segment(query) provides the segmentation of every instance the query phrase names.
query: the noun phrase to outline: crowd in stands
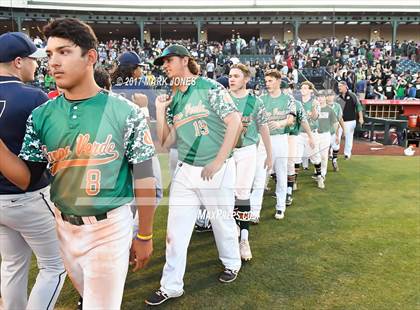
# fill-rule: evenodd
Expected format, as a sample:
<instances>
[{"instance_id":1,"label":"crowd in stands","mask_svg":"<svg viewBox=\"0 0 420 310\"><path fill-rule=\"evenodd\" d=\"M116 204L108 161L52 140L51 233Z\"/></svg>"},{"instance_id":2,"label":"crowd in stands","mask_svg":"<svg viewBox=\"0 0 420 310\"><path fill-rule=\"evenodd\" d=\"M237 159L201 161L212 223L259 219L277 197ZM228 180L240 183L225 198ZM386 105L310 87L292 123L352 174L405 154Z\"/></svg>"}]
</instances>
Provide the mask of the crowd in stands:
<instances>
[{"instance_id":1,"label":"crowd in stands","mask_svg":"<svg viewBox=\"0 0 420 310\"><path fill-rule=\"evenodd\" d=\"M378 40L369 42L346 36L343 40L328 38L311 42L299 39L295 48L293 41L285 42L279 42L274 35L269 41L253 37L248 42L238 34L222 42L196 42L190 39L186 40L170 40L154 39L141 45L138 39L134 38L100 42L98 50L98 64L109 71L114 70L119 55L126 51L136 51L148 65L144 68L144 74L150 79L154 79L162 75L160 69L152 65L153 59L158 56L165 47L175 42L186 46L198 61L202 74L215 79L227 74L232 63L241 61L247 65L251 72L251 86L259 90L264 87L264 70L275 68L282 72L284 80L288 82L293 89L301 81L308 78L301 71L308 68L322 68L325 72L325 78L330 78L334 83L333 87L337 89L338 82L346 81L349 86L361 99L399 99L420 98L420 42L408 41L396 42L393 50L390 41ZM49 74L45 63L41 66L35 83L47 91L54 88L53 78ZM38 37L33 40L39 45L44 44Z\"/></svg>"}]
</instances>

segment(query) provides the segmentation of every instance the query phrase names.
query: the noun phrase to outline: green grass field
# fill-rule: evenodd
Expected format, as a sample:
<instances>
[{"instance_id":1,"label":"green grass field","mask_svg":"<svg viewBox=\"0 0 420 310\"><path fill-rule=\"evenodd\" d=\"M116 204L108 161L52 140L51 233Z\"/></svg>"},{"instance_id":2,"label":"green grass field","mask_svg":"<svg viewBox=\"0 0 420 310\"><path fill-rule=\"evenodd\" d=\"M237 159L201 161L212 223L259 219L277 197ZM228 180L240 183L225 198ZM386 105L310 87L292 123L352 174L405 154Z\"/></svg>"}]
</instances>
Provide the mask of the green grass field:
<instances>
[{"instance_id":1,"label":"green grass field","mask_svg":"<svg viewBox=\"0 0 420 310\"><path fill-rule=\"evenodd\" d=\"M269 193L265 198L261 223L252 227L250 240L254 258L251 262L244 264L236 282L229 284L220 284L216 278L221 269L212 233L194 234L189 248L187 269L185 277L185 295L162 306L163 309L366 309L419 309L420 305L420 193L420 157L394 157L354 156L351 161L341 161L340 173L328 173L325 190L317 189L308 170L299 176L299 190L295 193L293 206L287 209L285 220L278 221L273 218L274 200ZM154 255L148 269L135 273L129 272L127 280L122 309L145 309L143 300L158 287L164 260L167 207L164 203L157 211L155 221ZM78 297L68 279L56 306L61 309L74 309ZM167 181L167 158L162 158L162 167ZM31 283L36 275L36 266L31 269Z\"/></svg>"}]
</instances>

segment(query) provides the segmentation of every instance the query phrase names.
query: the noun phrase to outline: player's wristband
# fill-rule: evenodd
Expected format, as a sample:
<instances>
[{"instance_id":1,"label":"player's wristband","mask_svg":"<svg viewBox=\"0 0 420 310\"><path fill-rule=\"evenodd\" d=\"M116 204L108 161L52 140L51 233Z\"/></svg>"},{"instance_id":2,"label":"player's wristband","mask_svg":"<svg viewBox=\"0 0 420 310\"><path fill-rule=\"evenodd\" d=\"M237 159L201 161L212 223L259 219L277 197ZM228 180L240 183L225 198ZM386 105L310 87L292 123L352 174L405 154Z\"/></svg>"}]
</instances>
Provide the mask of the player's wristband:
<instances>
[{"instance_id":1,"label":"player's wristband","mask_svg":"<svg viewBox=\"0 0 420 310\"><path fill-rule=\"evenodd\" d=\"M142 235L138 233L136 236L136 239L142 241L147 241L152 239L153 238L153 234L147 235Z\"/></svg>"}]
</instances>

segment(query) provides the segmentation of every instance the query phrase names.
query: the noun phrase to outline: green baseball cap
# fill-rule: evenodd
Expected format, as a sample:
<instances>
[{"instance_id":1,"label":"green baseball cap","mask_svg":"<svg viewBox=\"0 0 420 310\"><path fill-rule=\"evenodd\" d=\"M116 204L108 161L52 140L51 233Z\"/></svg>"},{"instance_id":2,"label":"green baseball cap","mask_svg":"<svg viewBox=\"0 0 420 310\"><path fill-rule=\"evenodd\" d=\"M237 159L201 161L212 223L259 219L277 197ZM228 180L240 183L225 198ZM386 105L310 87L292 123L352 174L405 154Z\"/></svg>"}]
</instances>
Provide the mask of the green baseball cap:
<instances>
[{"instance_id":1,"label":"green baseball cap","mask_svg":"<svg viewBox=\"0 0 420 310\"><path fill-rule=\"evenodd\" d=\"M172 44L164 49L162 53L159 57L154 60L154 65L158 66L162 66L164 58L172 56L188 57L192 58L192 56L188 50L183 46L178 44Z\"/></svg>"},{"instance_id":2,"label":"green baseball cap","mask_svg":"<svg viewBox=\"0 0 420 310\"><path fill-rule=\"evenodd\" d=\"M285 89L289 88L289 85L287 81L283 80L281 80L280 87L281 89Z\"/></svg>"}]
</instances>

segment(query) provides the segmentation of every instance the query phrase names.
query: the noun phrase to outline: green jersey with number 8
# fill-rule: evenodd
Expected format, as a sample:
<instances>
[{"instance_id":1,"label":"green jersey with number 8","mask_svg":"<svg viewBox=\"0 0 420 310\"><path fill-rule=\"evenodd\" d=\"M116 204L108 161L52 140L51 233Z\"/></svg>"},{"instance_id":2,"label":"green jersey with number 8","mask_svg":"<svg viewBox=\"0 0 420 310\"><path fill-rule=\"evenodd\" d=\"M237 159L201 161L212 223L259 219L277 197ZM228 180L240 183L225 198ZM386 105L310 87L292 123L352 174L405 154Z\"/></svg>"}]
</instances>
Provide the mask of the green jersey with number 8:
<instances>
[{"instance_id":1,"label":"green jersey with number 8","mask_svg":"<svg viewBox=\"0 0 420 310\"><path fill-rule=\"evenodd\" d=\"M132 174L129 164L136 164L151 158L155 152L153 143L146 119L138 107L122 97L105 91L100 91L94 96L85 100L75 101L69 101L62 95L47 102L34 110L28 120L23 146L19 156L26 161L37 162L47 162L52 177L51 188L51 199L63 214L83 216L92 216L104 213L129 202L133 200Z\"/></svg>"}]
</instances>

